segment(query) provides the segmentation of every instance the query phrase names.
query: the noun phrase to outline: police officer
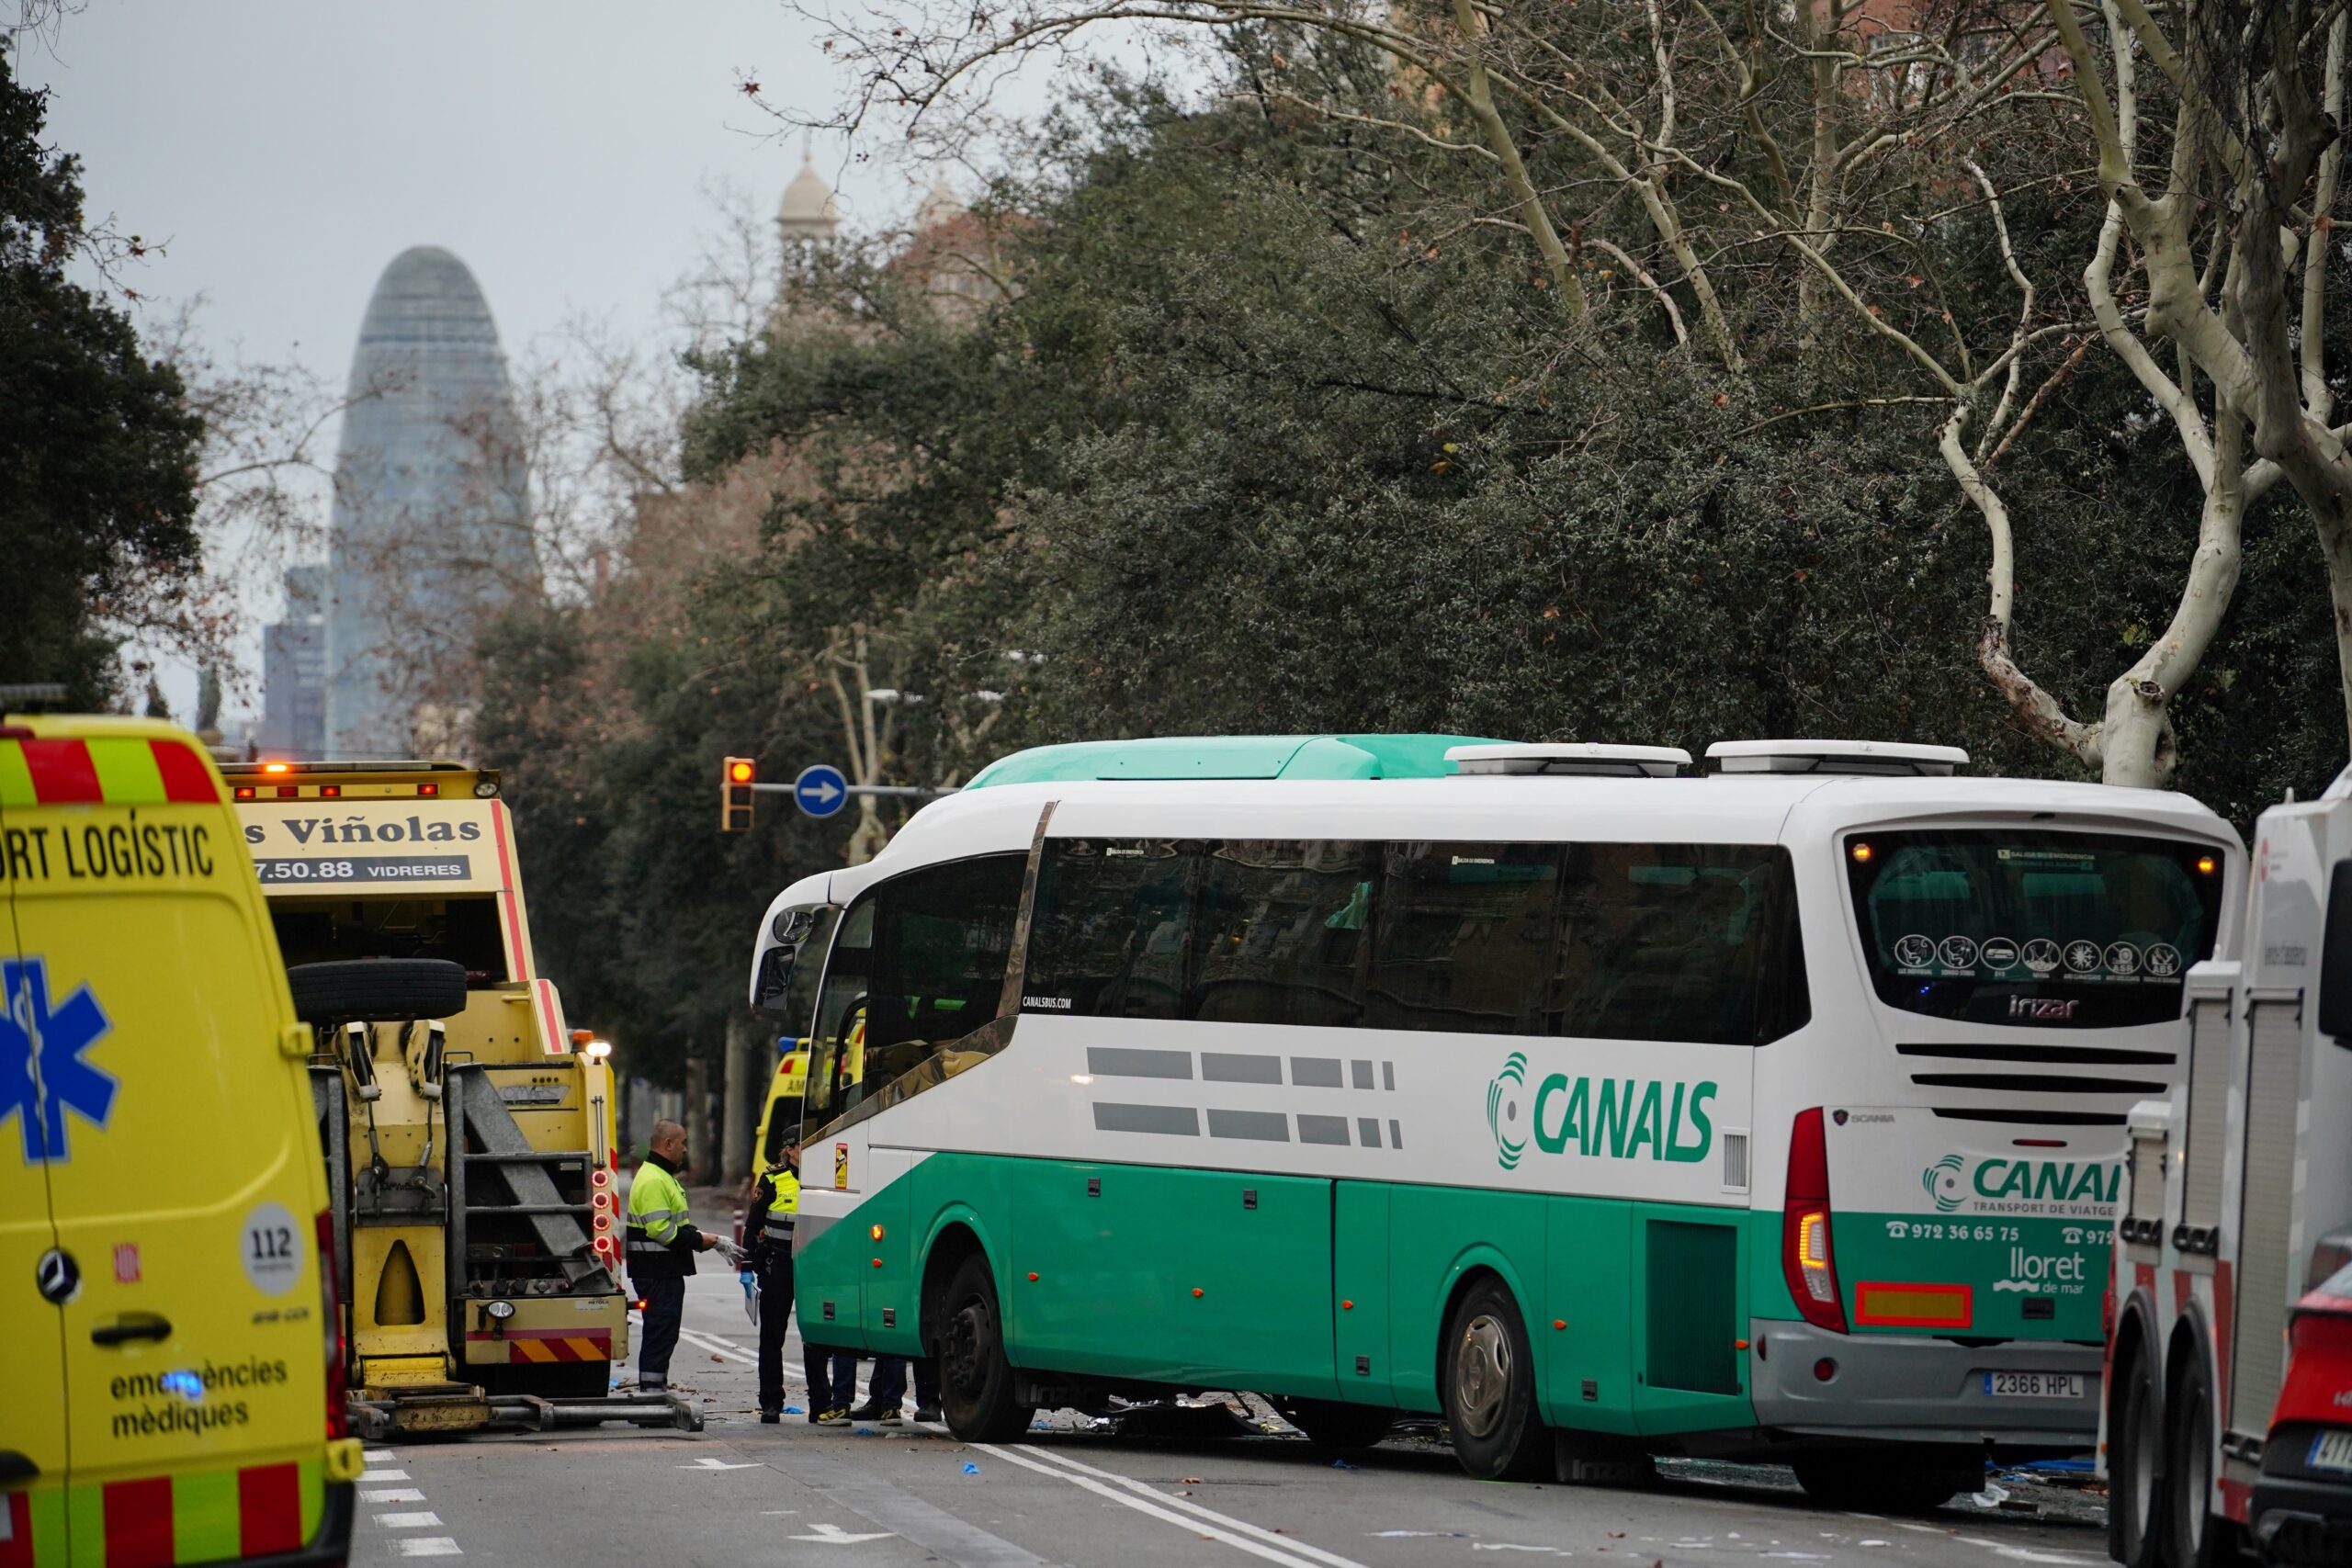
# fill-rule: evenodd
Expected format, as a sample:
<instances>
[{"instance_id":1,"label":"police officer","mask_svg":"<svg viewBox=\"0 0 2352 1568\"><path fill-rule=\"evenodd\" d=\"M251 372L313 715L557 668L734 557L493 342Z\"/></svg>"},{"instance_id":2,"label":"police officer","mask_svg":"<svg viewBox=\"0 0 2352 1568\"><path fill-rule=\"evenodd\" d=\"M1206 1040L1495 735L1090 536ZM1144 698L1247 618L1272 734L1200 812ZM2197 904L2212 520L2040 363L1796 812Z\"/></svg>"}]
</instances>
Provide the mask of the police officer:
<instances>
[{"instance_id":1,"label":"police officer","mask_svg":"<svg viewBox=\"0 0 2352 1568\"><path fill-rule=\"evenodd\" d=\"M785 1134L781 1160L758 1176L743 1227L748 1255L743 1278L759 1291L758 1389L761 1423L779 1423L784 1397L782 1351L794 1298L793 1240L799 1198L800 1133L796 1125ZM812 1402L824 1392L812 1384Z\"/></svg>"},{"instance_id":2,"label":"police officer","mask_svg":"<svg viewBox=\"0 0 2352 1568\"><path fill-rule=\"evenodd\" d=\"M637 1382L641 1393L666 1393L667 1373L681 1327L686 1277L695 1272L695 1253L717 1247L718 1239L690 1225L686 1193L677 1176L686 1161L687 1136L681 1123L663 1119L653 1125L646 1161L639 1167L631 1184L626 1230L626 1264L630 1282L644 1303L641 1342L637 1355Z\"/></svg>"}]
</instances>

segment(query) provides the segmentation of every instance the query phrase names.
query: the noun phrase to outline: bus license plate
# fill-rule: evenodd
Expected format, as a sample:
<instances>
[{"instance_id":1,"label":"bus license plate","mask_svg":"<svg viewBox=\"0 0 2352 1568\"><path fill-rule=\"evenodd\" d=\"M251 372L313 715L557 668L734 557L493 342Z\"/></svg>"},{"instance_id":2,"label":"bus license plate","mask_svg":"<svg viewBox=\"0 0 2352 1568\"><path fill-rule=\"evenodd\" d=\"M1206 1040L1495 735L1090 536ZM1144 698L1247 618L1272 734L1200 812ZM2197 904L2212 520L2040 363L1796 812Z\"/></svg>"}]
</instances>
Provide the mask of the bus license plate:
<instances>
[{"instance_id":1,"label":"bus license plate","mask_svg":"<svg viewBox=\"0 0 2352 1568\"><path fill-rule=\"evenodd\" d=\"M2080 1399L2085 1393L2085 1377L2081 1374L2064 1374L2033 1371L1987 1371L1983 1374L1984 1394L1994 1397Z\"/></svg>"},{"instance_id":2,"label":"bus license plate","mask_svg":"<svg viewBox=\"0 0 2352 1568\"><path fill-rule=\"evenodd\" d=\"M2313 1442L2307 1463L2307 1468L2352 1472L2352 1431L2328 1431L2319 1435Z\"/></svg>"}]
</instances>

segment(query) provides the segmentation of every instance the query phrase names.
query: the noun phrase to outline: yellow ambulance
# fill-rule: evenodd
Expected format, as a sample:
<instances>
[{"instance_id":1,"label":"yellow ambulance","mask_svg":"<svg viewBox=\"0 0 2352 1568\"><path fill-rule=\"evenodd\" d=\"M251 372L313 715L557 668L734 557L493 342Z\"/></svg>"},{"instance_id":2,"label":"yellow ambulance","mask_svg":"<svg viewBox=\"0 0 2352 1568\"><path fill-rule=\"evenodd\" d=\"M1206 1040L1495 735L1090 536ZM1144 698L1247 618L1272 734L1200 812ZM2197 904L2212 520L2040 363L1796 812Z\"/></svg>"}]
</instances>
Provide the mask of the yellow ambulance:
<instances>
[{"instance_id":1,"label":"yellow ambulance","mask_svg":"<svg viewBox=\"0 0 2352 1568\"><path fill-rule=\"evenodd\" d=\"M192 737L161 723L109 717L0 717L0 1332L8 1371L0 1404L0 1565L343 1562L350 1539L360 1446L347 1436L326 1190L306 1070L312 1032L299 1023L254 868L220 774Z\"/></svg>"}]
</instances>

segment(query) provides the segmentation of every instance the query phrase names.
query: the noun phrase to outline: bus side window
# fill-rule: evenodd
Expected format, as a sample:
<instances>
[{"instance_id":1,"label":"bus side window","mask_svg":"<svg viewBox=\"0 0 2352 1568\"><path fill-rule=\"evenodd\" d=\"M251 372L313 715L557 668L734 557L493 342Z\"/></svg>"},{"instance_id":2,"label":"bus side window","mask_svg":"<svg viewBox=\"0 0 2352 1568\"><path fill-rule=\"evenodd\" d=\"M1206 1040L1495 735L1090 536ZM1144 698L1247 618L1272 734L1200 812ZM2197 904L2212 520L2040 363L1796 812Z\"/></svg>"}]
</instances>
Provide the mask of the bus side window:
<instances>
[{"instance_id":1,"label":"bus side window","mask_svg":"<svg viewBox=\"0 0 2352 1568\"><path fill-rule=\"evenodd\" d=\"M1807 1010L1802 949L1796 945L1792 876L1787 852L1778 847L1594 843L1570 846L1565 873L1555 1016L1548 1032L1566 1036L1747 1045L1778 1038L1804 1022Z\"/></svg>"},{"instance_id":2,"label":"bus side window","mask_svg":"<svg viewBox=\"0 0 2352 1568\"><path fill-rule=\"evenodd\" d=\"M1000 1002L1027 856L1011 852L912 871L876 888L871 977L867 989L863 1077L865 1094L876 1092L931 1059L944 1047L994 1020Z\"/></svg>"},{"instance_id":3,"label":"bus side window","mask_svg":"<svg viewBox=\"0 0 2352 1568\"><path fill-rule=\"evenodd\" d=\"M804 1121L812 1129L828 1123L854 1105L860 1077L876 903L871 893L842 916L828 955L817 1001L804 1102ZM813 952L805 962L815 962Z\"/></svg>"},{"instance_id":4,"label":"bus side window","mask_svg":"<svg viewBox=\"0 0 2352 1568\"><path fill-rule=\"evenodd\" d=\"M1374 910L1375 928L1365 1025L1377 1028L1498 1033L1534 1033L1552 960L1551 938L1562 851L1559 845L1423 841L1386 845Z\"/></svg>"},{"instance_id":5,"label":"bus side window","mask_svg":"<svg viewBox=\"0 0 2352 1568\"><path fill-rule=\"evenodd\" d=\"M1175 1019L1184 1016L1187 953L1192 945L1193 892L1199 854L1170 840L1047 840L1041 867L1023 986L1024 1005L1081 1016Z\"/></svg>"},{"instance_id":6,"label":"bus side window","mask_svg":"<svg viewBox=\"0 0 2352 1568\"><path fill-rule=\"evenodd\" d=\"M1362 842L1238 840L1219 843L1206 855L1194 928L1194 981L1185 1016L1205 1021L1342 1026L1357 1023L1363 1011L1363 958L1377 862L1373 850Z\"/></svg>"}]
</instances>

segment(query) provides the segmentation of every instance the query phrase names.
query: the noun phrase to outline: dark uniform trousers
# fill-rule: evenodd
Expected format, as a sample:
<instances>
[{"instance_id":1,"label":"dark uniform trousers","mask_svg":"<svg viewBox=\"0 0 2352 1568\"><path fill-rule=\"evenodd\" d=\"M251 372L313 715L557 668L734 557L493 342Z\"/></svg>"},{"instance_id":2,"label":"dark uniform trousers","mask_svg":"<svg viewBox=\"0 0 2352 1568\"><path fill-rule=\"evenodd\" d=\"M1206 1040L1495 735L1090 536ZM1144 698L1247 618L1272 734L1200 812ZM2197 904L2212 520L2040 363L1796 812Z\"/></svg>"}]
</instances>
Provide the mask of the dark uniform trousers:
<instances>
[{"instance_id":1,"label":"dark uniform trousers","mask_svg":"<svg viewBox=\"0 0 2352 1568\"><path fill-rule=\"evenodd\" d=\"M758 1404L763 1412L780 1412L784 1401L783 1347L793 1305L794 1269L788 1247L763 1247L756 1262L759 1294L758 1371Z\"/></svg>"}]
</instances>

